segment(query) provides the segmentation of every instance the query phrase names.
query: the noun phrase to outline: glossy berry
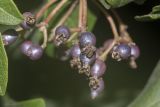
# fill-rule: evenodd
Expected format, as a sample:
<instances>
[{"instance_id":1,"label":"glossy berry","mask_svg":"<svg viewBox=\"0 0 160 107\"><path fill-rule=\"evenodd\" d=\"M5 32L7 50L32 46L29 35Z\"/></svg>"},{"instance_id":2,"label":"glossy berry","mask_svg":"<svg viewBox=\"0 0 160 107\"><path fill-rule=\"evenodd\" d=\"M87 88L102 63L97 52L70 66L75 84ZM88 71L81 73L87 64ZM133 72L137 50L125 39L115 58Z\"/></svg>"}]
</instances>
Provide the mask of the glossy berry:
<instances>
[{"instance_id":1,"label":"glossy berry","mask_svg":"<svg viewBox=\"0 0 160 107\"><path fill-rule=\"evenodd\" d=\"M3 32L2 37L4 45L9 45L16 41L18 37L18 35L17 31L16 31L13 29L8 29L10 30L5 30L7 31Z\"/></svg>"},{"instance_id":2,"label":"glossy berry","mask_svg":"<svg viewBox=\"0 0 160 107\"><path fill-rule=\"evenodd\" d=\"M84 54L80 54L80 59L83 65L90 65L94 63L96 59L96 54L95 54L90 58L89 58L85 55Z\"/></svg>"},{"instance_id":3,"label":"glossy berry","mask_svg":"<svg viewBox=\"0 0 160 107\"><path fill-rule=\"evenodd\" d=\"M24 20L21 24L21 27L26 30L27 30L35 26L36 22L36 18L35 18L34 14L33 14L30 12L25 12L24 14L23 12Z\"/></svg>"},{"instance_id":4,"label":"glossy berry","mask_svg":"<svg viewBox=\"0 0 160 107\"><path fill-rule=\"evenodd\" d=\"M95 89L91 88L91 98L94 99L104 90L104 82L102 78L100 78L98 83L98 87Z\"/></svg>"},{"instance_id":5,"label":"glossy berry","mask_svg":"<svg viewBox=\"0 0 160 107\"><path fill-rule=\"evenodd\" d=\"M94 77L100 77L105 73L106 69L106 64L104 63L105 62L99 59L97 59L91 68L91 75Z\"/></svg>"},{"instance_id":6,"label":"glossy berry","mask_svg":"<svg viewBox=\"0 0 160 107\"><path fill-rule=\"evenodd\" d=\"M122 43L122 44L117 45L113 48L112 55L113 58L118 60L119 61L123 59L128 59L130 57L131 53L131 49L129 45L127 44Z\"/></svg>"},{"instance_id":7,"label":"glossy berry","mask_svg":"<svg viewBox=\"0 0 160 107\"><path fill-rule=\"evenodd\" d=\"M65 26L62 25L62 26L57 27L55 31L55 35L54 42L56 46L58 46L64 44L69 38L71 34L69 28Z\"/></svg>"},{"instance_id":8,"label":"glossy berry","mask_svg":"<svg viewBox=\"0 0 160 107\"><path fill-rule=\"evenodd\" d=\"M140 55L140 50L138 46L134 44L129 46L131 47L131 57L134 57L132 58L137 59Z\"/></svg>"},{"instance_id":9,"label":"glossy berry","mask_svg":"<svg viewBox=\"0 0 160 107\"><path fill-rule=\"evenodd\" d=\"M22 43L20 47L21 52L26 55L29 56L28 49L29 51L29 48L34 44L30 41L26 41Z\"/></svg>"},{"instance_id":10,"label":"glossy berry","mask_svg":"<svg viewBox=\"0 0 160 107\"><path fill-rule=\"evenodd\" d=\"M81 51L79 45L80 44L75 44L71 49L71 56L74 58L79 57L81 53Z\"/></svg>"},{"instance_id":11,"label":"glossy berry","mask_svg":"<svg viewBox=\"0 0 160 107\"><path fill-rule=\"evenodd\" d=\"M22 53L29 57L31 60L39 60L37 59L41 58L42 54L43 56L43 51L42 47L36 44L34 44L30 41L26 41L23 43L22 44L20 48Z\"/></svg>"},{"instance_id":12,"label":"glossy berry","mask_svg":"<svg viewBox=\"0 0 160 107\"><path fill-rule=\"evenodd\" d=\"M90 32L84 32L80 34L79 42L80 44L81 49L82 48L86 46L86 45L90 45L95 46L96 42L96 38L95 35Z\"/></svg>"},{"instance_id":13,"label":"glossy berry","mask_svg":"<svg viewBox=\"0 0 160 107\"><path fill-rule=\"evenodd\" d=\"M29 56L30 59L33 60L37 60L41 58L43 54L43 50L42 47L36 44L33 45L29 48L28 53L30 53Z\"/></svg>"}]
</instances>

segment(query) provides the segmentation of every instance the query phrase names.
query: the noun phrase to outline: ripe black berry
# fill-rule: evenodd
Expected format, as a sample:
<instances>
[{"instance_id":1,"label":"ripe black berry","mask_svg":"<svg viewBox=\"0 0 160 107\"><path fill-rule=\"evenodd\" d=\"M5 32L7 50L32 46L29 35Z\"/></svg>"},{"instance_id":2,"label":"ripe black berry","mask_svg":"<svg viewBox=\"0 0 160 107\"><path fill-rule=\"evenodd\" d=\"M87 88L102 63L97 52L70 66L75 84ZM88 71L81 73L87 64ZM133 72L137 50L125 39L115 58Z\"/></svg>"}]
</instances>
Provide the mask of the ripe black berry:
<instances>
[{"instance_id":1,"label":"ripe black berry","mask_svg":"<svg viewBox=\"0 0 160 107\"><path fill-rule=\"evenodd\" d=\"M9 45L16 41L16 40L18 36L17 30L16 32L14 29L8 29L10 30L5 30L7 31L3 32L2 37L4 45Z\"/></svg>"},{"instance_id":2,"label":"ripe black berry","mask_svg":"<svg viewBox=\"0 0 160 107\"><path fill-rule=\"evenodd\" d=\"M94 63L96 59L96 55L95 54L90 58L89 58L85 55L84 54L80 54L80 59L82 63L82 64L86 65L90 65Z\"/></svg>"},{"instance_id":3,"label":"ripe black berry","mask_svg":"<svg viewBox=\"0 0 160 107\"><path fill-rule=\"evenodd\" d=\"M84 54L80 54L81 68L79 69L79 73L85 73L88 77L90 74L90 66L94 63L96 58L96 54L95 54L90 58L89 58L85 55Z\"/></svg>"},{"instance_id":4,"label":"ripe black berry","mask_svg":"<svg viewBox=\"0 0 160 107\"><path fill-rule=\"evenodd\" d=\"M29 54L30 52L29 58L32 60L37 60L41 58L43 54L43 50L42 47L36 44L32 45L28 50Z\"/></svg>"},{"instance_id":5,"label":"ripe black berry","mask_svg":"<svg viewBox=\"0 0 160 107\"><path fill-rule=\"evenodd\" d=\"M131 53L131 49L129 45L127 44L122 43L118 45L115 45L115 47L113 47L112 56L112 58L117 59L115 60L119 61L123 59L128 59L130 57Z\"/></svg>"},{"instance_id":6,"label":"ripe black berry","mask_svg":"<svg viewBox=\"0 0 160 107\"><path fill-rule=\"evenodd\" d=\"M82 48L89 44L95 46L96 42L96 37L94 36L95 35L90 32L84 32L80 34L79 43L80 41L80 47Z\"/></svg>"},{"instance_id":7,"label":"ripe black berry","mask_svg":"<svg viewBox=\"0 0 160 107\"><path fill-rule=\"evenodd\" d=\"M29 48L34 44L30 41L26 41L22 43L20 47L21 52L26 55L29 56L28 49L29 51Z\"/></svg>"},{"instance_id":8,"label":"ripe black berry","mask_svg":"<svg viewBox=\"0 0 160 107\"><path fill-rule=\"evenodd\" d=\"M26 30L30 29L30 28L34 27L34 26L36 23L36 19L34 15L30 12L25 12L24 14L23 12L24 20L21 24L21 27Z\"/></svg>"},{"instance_id":9,"label":"ripe black berry","mask_svg":"<svg viewBox=\"0 0 160 107\"><path fill-rule=\"evenodd\" d=\"M105 62L99 59L97 59L91 68L91 76L96 77L100 77L105 73L106 69L106 64L104 63Z\"/></svg>"},{"instance_id":10,"label":"ripe black berry","mask_svg":"<svg viewBox=\"0 0 160 107\"><path fill-rule=\"evenodd\" d=\"M134 44L132 44L131 46L130 44L131 50L131 57L135 57L133 58L136 59L140 56L140 50L138 46Z\"/></svg>"},{"instance_id":11,"label":"ripe black berry","mask_svg":"<svg viewBox=\"0 0 160 107\"><path fill-rule=\"evenodd\" d=\"M81 51L79 45L80 44L75 44L71 49L71 56L74 58L79 57L81 53Z\"/></svg>"},{"instance_id":12,"label":"ripe black berry","mask_svg":"<svg viewBox=\"0 0 160 107\"><path fill-rule=\"evenodd\" d=\"M59 46L65 43L69 38L71 34L69 29L67 28L69 27L64 26L61 26L57 27L55 31L55 35L54 42L56 46Z\"/></svg>"},{"instance_id":13,"label":"ripe black berry","mask_svg":"<svg viewBox=\"0 0 160 107\"><path fill-rule=\"evenodd\" d=\"M43 56L43 51L42 47L36 44L34 44L30 41L26 41L23 43L22 44L20 48L22 53L29 57L31 60L39 60L37 59L41 58L42 54Z\"/></svg>"},{"instance_id":14,"label":"ripe black berry","mask_svg":"<svg viewBox=\"0 0 160 107\"><path fill-rule=\"evenodd\" d=\"M104 82L102 78L101 77L98 81L98 85L97 83L98 87L95 89L91 87L91 98L94 99L104 90Z\"/></svg>"},{"instance_id":15,"label":"ripe black berry","mask_svg":"<svg viewBox=\"0 0 160 107\"><path fill-rule=\"evenodd\" d=\"M96 49L95 45L96 43L96 39L94 35L95 34L93 34L90 32L84 32L80 34L80 36L79 41L82 54L84 54L89 58L93 56L93 54L95 54Z\"/></svg>"}]
</instances>

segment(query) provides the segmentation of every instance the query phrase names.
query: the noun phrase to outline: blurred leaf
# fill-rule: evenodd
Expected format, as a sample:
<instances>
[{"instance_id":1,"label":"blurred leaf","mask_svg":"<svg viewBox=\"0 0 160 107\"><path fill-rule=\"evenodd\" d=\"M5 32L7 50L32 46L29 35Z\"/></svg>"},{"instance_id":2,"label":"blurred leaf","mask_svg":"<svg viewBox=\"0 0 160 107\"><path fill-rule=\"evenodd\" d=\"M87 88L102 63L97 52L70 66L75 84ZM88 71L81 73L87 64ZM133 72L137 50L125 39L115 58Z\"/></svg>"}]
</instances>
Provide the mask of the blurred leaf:
<instances>
[{"instance_id":1,"label":"blurred leaf","mask_svg":"<svg viewBox=\"0 0 160 107\"><path fill-rule=\"evenodd\" d=\"M132 104L127 107L160 107L160 61L159 61L155 69L148 82L141 94L137 97L133 103L130 103Z\"/></svg>"},{"instance_id":2,"label":"blurred leaf","mask_svg":"<svg viewBox=\"0 0 160 107\"><path fill-rule=\"evenodd\" d=\"M111 6L105 1L107 0L99 0L102 5L107 9L109 9Z\"/></svg>"},{"instance_id":3,"label":"blurred leaf","mask_svg":"<svg viewBox=\"0 0 160 107\"><path fill-rule=\"evenodd\" d=\"M142 4L147 0L135 0L134 2L141 5Z\"/></svg>"},{"instance_id":4,"label":"blurred leaf","mask_svg":"<svg viewBox=\"0 0 160 107\"><path fill-rule=\"evenodd\" d=\"M116 8L124 6L128 4L129 3L134 2L138 4L143 4L145 0L99 0L103 6L107 9L109 9L111 7Z\"/></svg>"},{"instance_id":5,"label":"blurred leaf","mask_svg":"<svg viewBox=\"0 0 160 107\"><path fill-rule=\"evenodd\" d=\"M12 0L0 0L0 24L5 25L17 25L21 22L23 18L21 14Z\"/></svg>"},{"instance_id":6,"label":"blurred leaf","mask_svg":"<svg viewBox=\"0 0 160 107\"><path fill-rule=\"evenodd\" d=\"M136 16L135 19L139 21L150 21L160 19L160 5L158 5L152 8L152 12L149 13L149 14L141 16Z\"/></svg>"},{"instance_id":7,"label":"blurred leaf","mask_svg":"<svg viewBox=\"0 0 160 107\"><path fill-rule=\"evenodd\" d=\"M8 104L5 105L5 107L47 107L45 105L45 101L43 99L39 98L38 99L34 99L20 102Z\"/></svg>"},{"instance_id":8,"label":"blurred leaf","mask_svg":"<svg viewBox=\"0 0 160 107\"><path fill-rule=\"evenodd\" d=\"M1 37L2 37L0 33L0 94L1 96L5 95L7 85L8 81L8 61L4 46L3 42Z\"/></svg>"}]
</instances>

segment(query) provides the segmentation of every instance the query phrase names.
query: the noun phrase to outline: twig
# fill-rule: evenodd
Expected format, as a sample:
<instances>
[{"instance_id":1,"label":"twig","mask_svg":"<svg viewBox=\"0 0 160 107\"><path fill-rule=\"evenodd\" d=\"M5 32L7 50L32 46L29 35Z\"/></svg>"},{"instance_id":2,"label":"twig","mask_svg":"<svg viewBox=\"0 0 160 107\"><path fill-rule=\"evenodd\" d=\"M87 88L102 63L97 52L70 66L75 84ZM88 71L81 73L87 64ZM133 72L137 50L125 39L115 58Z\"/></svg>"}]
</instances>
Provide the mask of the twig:
<instances>
[{"instance_id":1,"label":"twig","mask_svg":"<svg viewBox=\"0 0 160 107\"><path fill-rule=\"evenodd\" d=\"M101 60L104 61L107 59L107 56L113 47L116 43L116 42L115 38L112 43L113 44L109 44L111 45L105 50L101 56L99 56L99 60L100 58Z\"/></svg>"},{"instance_id":2,"label":"twig","mask_svg":"<svg viewBox=\"0 0 160 107\"><path fill-rule=\"evenodd\" d=\"M82 26L82 22L83 18L82 20L83 14L83 0L79 0L79 22L78 26L81 30Z\"/></svg>"},{"instance_id":3,"label":"twig","mask_svg":"<svg viewBox=\"0 0 160 107\"><path fill-rule=\"evenodd\" d=\"M125 39L127 39L127 41L132 41L132 37L131 39L130 35L127 30L128 28L129 27L125 24L124 23L117 13L117 12L112 9L113 10L111 10L113 14L117 20L118 24L119 24L119 28L120 36L124 38Z\"/></svg>"},{"instance_id":4,"label":"twig","mask_svg":"<svg viewBox=\"0 0 160 107\"><path fill-rule=\"evenodd\" d=\"M83 5L81 6L83 6L82 9L82 32L86 31L87 29L87 0L81 0Z\"/></svg>"},{"instance_id":5,"label":"twig","mask_svg":"<svg viewBox=\"0 0 160 107\"><path fill-rule=\"evenodd\" d=\"M36 15L36 19L39 19L50 6L58 0L51 0L45 4L38 12Z\"/></svg>"},{"instance_id":6,"label":"twig","mask_svg":"<svg viewBox=\"0 0 160 107\"><path fill-rule=\"evenodd\" d=\"M49 37L48 41L52 41L53 37L54 37L55 29L56 27L64 24L67 19L71 14L77 5L78 1L79 0L75 0L69 9L61 19L51 31L51 33Z\"/></svg>"},{"instance_id":7,"label":"twig","mask_svg":"<svg viewBox=\"0 0 160 107\"><path fill-rule=\"evenodd\" d=\"M53 17L61 8L67 1L68 0L62 0L55 8L54 10L53 8L53 10L49 15L44 21L45 24L48 24Z\"/></svg>"},{"instance_id":8,"label":"twig","mask_svg":"<svg viewBox=\"0 0 160 107\"><path fill-rule=\"evenodd\" d=\"M118 31L116 27L116 25L111 15L102 7L101 6L101 5L94 0L92 1L98 6L105 16L108 21L110 25L115 39L118 39L119 37Z\"/></svg>"},{"instance_id":9,"label":"twig","mask_svg":"<svg viewBox=\"0 0 160 107\"><path fill-rule=\"evenodd\" d=\"M43 34L43 44L41 46L43 49L46 48L47 44L47 41L48 37L47 30L45 26L42 26L40 29L40 30Z\"/></svg>"}]
</instances>

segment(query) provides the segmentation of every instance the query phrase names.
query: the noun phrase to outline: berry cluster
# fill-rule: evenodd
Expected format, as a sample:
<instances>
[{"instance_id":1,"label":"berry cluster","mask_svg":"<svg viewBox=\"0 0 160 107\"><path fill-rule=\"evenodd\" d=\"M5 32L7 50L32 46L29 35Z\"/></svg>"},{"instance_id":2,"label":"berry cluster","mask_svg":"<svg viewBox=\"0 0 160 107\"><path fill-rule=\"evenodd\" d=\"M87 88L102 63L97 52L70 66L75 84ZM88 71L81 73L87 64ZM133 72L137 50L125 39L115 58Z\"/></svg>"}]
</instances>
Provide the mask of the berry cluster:
<instances>
[{"instance_id":1,"label":"berry cluster","mask_svg":"<svg viewBox=\"0 0 160 107\"><path fill-rule=\"evenodd\" d=\"M91 96L93 99L95 98L103 91L104 87L103 75L104 75L107 67L105 61L107 60L107 56L110 55L114 59L118 61L125 60L130 60L130 64L132 68L136 68L137 67L135 61L139 56L140 55L140 51L138 47L132 40L127 31L123 29L122 32L120 29L120 34L114 31L114 38L105 41L102 47L98 48L96 48L96 39L95 35L91 32L87 31L86 23L87 19L87 13L86 15L87 10L85 10L87 6L87 0L80 0L79 2L80 6L79 27L75 30L74 30L64 25L65 20L67 19L66 16L70 17L69 16L76 6L79 0L75 0L71 6L71 7L68 12L66 12L65 19L60 20L60 22L51 31L49 39L48 38L48 33L47 28L48 24L58 9L60 9L66 1L66 0L60 2L54 10L49 15L44 21L38 23L38 20L44 11L44 9L50 8L46 6L48 6L54 2L51 0L52 3L47 3L44 7L46 8L42 8L36 16L31 13L32 12L27 12L23 13L24 19L24 20L19 26L21 29L26 31L27 32L36 27L43 33L44 37L44 41L42 45L36 44L29 40L24 40L20 47L21 52L32 60L37 60L41 58L43 54L43 50L47 47L47 42L52 42L58 49L63 50L65 54L60 58L63 60L70 59L70 63L71 67L77 70L79 74L83 74L86 75L89 81L89 85L91 92ZM16 29L12 29L5 31L2 35L3 41L5 45L10 45L16 41L18 37L18 30ZM115 29L114 22L111 20L109 20L112 29ZM99 8L104 12L103 8ZM104 15L109 16L107 15L109 14L106 15L106 10Z\"/></svg>"}]
</instances>

